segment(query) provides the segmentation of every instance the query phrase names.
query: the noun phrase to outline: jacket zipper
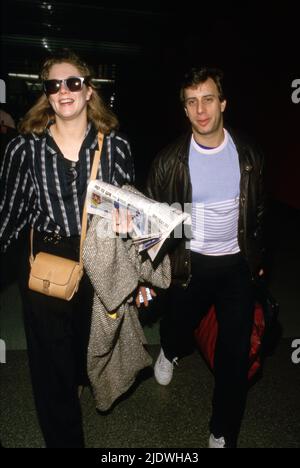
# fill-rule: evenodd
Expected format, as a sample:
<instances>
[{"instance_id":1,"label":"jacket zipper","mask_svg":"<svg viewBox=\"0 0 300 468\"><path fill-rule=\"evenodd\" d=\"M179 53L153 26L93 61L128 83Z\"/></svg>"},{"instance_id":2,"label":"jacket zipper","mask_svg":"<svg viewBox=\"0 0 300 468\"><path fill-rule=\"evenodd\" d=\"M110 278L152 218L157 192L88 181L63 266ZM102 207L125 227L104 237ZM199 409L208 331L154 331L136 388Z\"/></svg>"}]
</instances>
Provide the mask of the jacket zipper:
<instances>
[{"instance_id":1,"label":"jacket zipper","mask_svg":"<svg viewBox=\"0 0 300 468\"><path fill-rule=\"evenodd\" d=\"M249 176L252 169L252 167L250 166L246 166L245 169L242 174L243 174L243 185L242 183L243 192L241 195L241 203L243 210L243 225L241 229L243 229L244 247L246 257L248 257L248 252L246 239L247 227L247 210L248 196L249 180Z\"/></svg>"}]
</instances>

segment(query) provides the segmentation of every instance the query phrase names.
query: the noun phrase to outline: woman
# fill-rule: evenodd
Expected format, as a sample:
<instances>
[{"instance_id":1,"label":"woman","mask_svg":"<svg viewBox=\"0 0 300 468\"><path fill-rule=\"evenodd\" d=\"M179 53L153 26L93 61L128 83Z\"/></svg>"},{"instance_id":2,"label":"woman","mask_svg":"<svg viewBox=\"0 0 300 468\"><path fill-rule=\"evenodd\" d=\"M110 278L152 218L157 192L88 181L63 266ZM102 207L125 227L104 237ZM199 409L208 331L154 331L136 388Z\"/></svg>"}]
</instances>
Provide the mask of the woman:
<instances>
[{"instance_id":1,"label":"woman","mask_svg":"<svg viewBox=\"0 0 300 468\"><path fill-rule=\"evenodd\" d=\"M105 136L97 178L118 186L133 182L134 173L129 143L115 131L118 125L116 117L104 104L91 83L91 73L89 67L71 52L64 52L45 61L41 74L45 93L29 111L20 125L20 135L8 145L0 173L0 241L3 252L27 224L34 229L34 253L41 251L72 259L78 259L82 215L88 181L95 152L98 148L97 134L100 130ZM86 353L89 336L93 291L86 274L81 281L79 290L70 303L28 290L29 263L26 257L21 287L30 369L38 418L47 447L84 447L84 442L80 404L78 396L78 387L88 383L86 371Z\"/></svg>"}]
</instances>

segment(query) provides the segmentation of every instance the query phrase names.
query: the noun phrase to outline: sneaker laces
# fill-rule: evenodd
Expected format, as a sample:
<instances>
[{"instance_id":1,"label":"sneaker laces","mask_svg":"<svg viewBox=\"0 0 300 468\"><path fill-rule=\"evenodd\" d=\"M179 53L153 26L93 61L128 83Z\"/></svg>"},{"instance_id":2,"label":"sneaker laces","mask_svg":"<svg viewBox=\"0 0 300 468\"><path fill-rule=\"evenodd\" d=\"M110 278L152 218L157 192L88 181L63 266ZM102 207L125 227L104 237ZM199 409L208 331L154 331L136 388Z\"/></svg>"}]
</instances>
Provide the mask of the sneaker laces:
<instances>
[{"instance_id":1,"label":"sneaker laces","mask_svg":"<svg viewBox=\"0 0 300 468\"><path fill-rule=\"evenodd\" d=\"M225 441L224 437L222 437L218 439L215 438L215 442L219 445L223 447L225 446Z\"/></svg>"},{"instance_id":2,"label":"sneaker laces","mask_svg":"<svg viewBox=\"0 0 300 468\"><path fill-rule=\"evenodd\" d=\"M174 367L174 365L178 366L178 358L176 357L171 361L170 361L166 358L164 354L163 353L160 357L160 361L159 364L162 371L169 372L170 370L170 366Z\"/></svg>"},{"instance_id":3,"label":"sneaker laces","mask_svg":"<svg viewBox=\"0 0 300 468\"><path fill-rule=\"evenodd\" d=\"M223 437L217 438L212 434L211 433L211 438L214 445L216 446L216 445L220 447L218 448L225 448L225 438Z\"/></svg>"}]
</instances>

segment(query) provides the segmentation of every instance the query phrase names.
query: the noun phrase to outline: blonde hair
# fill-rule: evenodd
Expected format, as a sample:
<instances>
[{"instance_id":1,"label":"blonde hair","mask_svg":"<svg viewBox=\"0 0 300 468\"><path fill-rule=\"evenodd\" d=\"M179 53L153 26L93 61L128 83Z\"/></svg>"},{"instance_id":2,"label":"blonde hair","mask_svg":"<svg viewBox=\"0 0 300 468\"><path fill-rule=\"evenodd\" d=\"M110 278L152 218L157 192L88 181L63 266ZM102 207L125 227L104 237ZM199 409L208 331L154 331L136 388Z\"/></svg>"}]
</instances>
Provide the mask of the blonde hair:
<instances>
[{"instance_id":1,"label":"blonde hair","mask_svg":"<svg viewBox=\"0 0 300 468\"><path fill-rule=\"evenodd\" d=\"M51 67L56 64L67 63L75 66L78 70L81 76L85 77L88 81L87 85L93 89L91 97L87 103L87 113L88 121L92 122L97 130L99 130L105 134L109 134L113 129L117 129L119 125L118 119L115 115L106 105L98 93L95 87L90 80L92 73L88 65L84 62L75 54L69 50L63 49L60 53L45 61L41 71L41 79L44 80L48 79ZM47 96L44 93L37 101L33 107L29 110L19 124L18 130L23 134L34 133L38 135L42 134L45 130L50 122L55 120L55 114L48 100Z\"/></svg>"}]
</instances>

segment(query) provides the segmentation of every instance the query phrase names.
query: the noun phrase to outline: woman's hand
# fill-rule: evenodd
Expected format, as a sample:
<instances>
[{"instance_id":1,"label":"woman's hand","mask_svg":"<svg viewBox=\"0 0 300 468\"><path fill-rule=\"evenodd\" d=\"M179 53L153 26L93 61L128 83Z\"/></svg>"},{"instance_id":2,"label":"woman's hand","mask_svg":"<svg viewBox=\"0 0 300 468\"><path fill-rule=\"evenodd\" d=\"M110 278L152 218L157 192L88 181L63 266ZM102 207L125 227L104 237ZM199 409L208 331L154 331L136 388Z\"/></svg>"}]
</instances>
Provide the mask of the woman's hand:
<instances>
[{"instance_id":1,"label":"woman's hand","mask_svg":"<svg viewBox=\"0 0 300 468\"><path fill-rule=\"evenodd\" d=\"M120 234L128 234L133 231L132 230L132 216L128 210L118 208L113 211L113 218L112 216L113 224L113 229L115 233Z\"/></svg>"}]
</instances>

